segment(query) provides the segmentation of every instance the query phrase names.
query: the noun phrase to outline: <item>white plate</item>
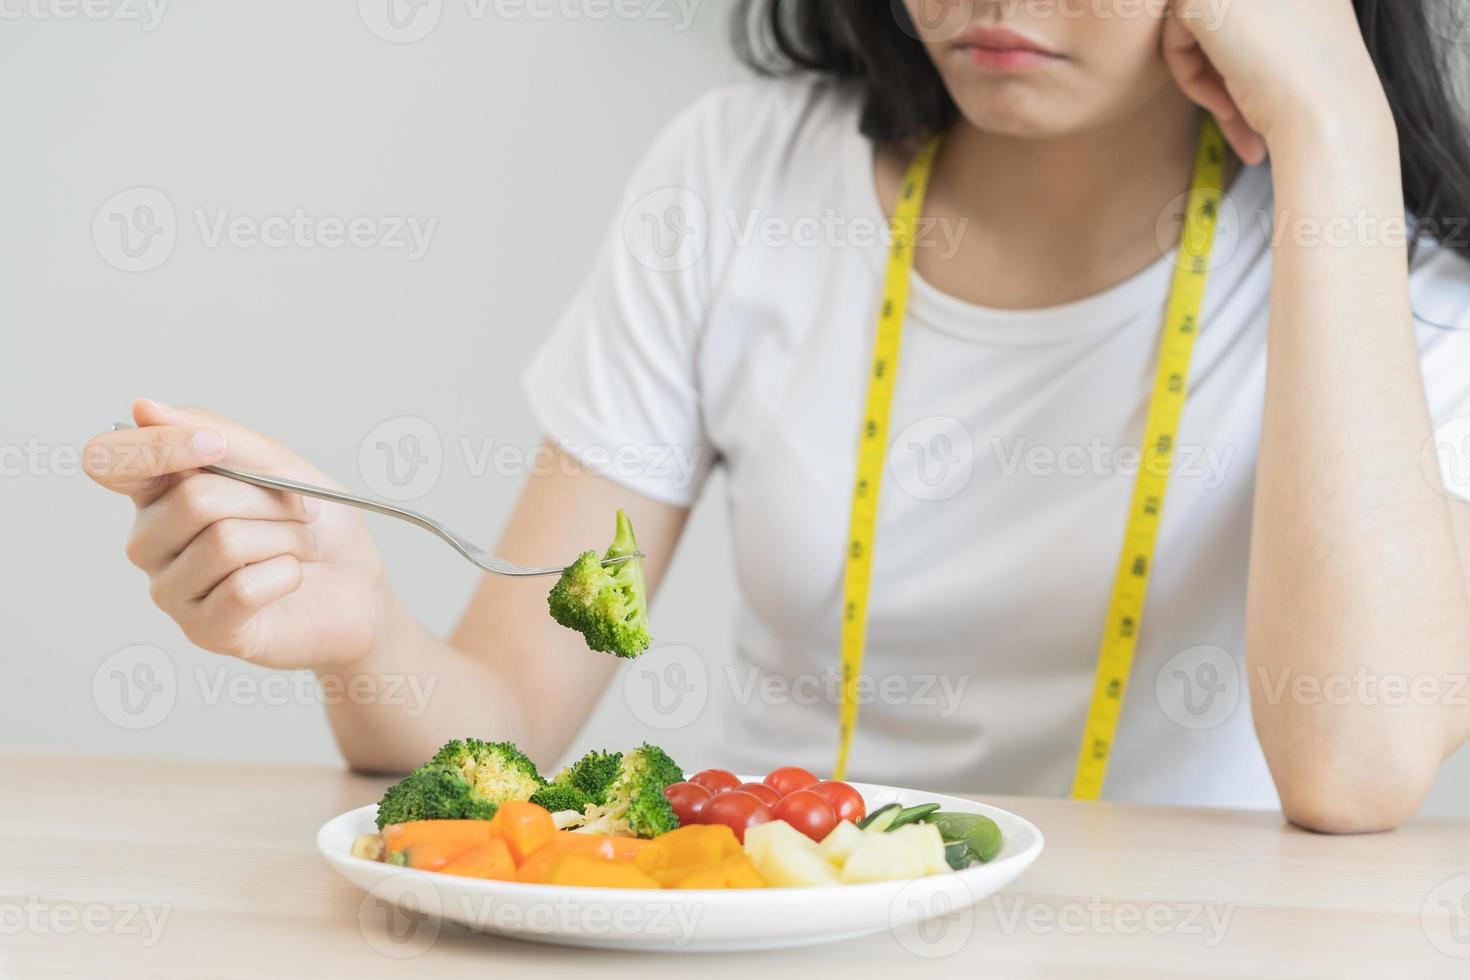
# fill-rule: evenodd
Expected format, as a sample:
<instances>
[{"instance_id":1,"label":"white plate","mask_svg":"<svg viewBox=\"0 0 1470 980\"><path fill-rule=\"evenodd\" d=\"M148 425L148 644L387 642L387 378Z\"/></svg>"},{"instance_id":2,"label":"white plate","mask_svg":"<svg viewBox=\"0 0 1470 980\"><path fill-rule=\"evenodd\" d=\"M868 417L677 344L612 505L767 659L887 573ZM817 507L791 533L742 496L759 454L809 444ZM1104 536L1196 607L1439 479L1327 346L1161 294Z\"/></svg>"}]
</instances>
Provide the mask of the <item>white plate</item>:
<instances>
[{"instance_id":1,"label":"white plate","mask_svg":"<svg viewBox=\"0 0 1470 980\"><path fill-rule=\"evenodd\" d=\"M375 804L350 811L329 821L317 833L317 849L342 876L366 891L358 916L367 940L386 955L404 957L423 952L437 937L440 919L448 919L476 930L532 941L601 949L651 951L721 951L767 949L832 942L894 929L919 921L960 912L1008 885L1034 861L1044 846L1043 836L1033 824L1004 810L963 799L879 785L852 783L864 797L870 812L885 803L940 803L944 810L984 814L997 822L1003 834L1003 849L993 861L961 871L902 881L828 887L690 891L577 888L485 880L408 869L350 856L356 835L375 832Z\"/></svg>"}]
</instances>

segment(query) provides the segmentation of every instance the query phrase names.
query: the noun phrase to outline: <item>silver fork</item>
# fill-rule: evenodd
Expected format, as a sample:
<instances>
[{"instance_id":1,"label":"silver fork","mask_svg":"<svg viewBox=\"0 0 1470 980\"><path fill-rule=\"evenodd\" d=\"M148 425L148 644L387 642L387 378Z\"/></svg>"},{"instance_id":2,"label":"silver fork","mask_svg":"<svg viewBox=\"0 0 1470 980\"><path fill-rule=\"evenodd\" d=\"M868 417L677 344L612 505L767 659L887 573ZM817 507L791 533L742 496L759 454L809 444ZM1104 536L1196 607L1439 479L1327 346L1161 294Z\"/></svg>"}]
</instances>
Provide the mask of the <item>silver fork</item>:
<instances>
[{"instance_id":1,"label":"silver fork","mask_svg":"<svg viewBox=\"0 0 1470 980\"><path fill-rule=\"evenodd\" d=\"M201 467L204 471L263 488L317 498L400 519L431 532L446 542L472 563L488 572L504 576L525 577L560 575L565 568L532 568L511 563L485 551L426 515L407 509L362 496L282 478L241 471L217 465ZM633 555L604 560L602 565L611 566L642 556L641 552ZM113 423L112 430L119 431L136 428L130 423Z\"/></svg>"}]
</instances>

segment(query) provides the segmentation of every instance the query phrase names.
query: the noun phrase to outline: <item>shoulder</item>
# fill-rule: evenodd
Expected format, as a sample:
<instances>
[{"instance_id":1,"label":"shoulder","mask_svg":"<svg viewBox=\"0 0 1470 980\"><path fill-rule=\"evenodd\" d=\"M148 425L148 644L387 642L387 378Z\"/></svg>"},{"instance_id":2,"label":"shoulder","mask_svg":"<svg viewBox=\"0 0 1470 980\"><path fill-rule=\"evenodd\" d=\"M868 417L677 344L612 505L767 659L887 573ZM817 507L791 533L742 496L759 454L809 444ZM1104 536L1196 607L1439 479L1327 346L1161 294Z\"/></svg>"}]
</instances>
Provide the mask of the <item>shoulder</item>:
<instances>
[{"instance_id":1,"label":"shoulder","mask_svg":"<svg viewBox=\"0 0 1470 980\"><path fill-rule=\"evenodd\" d=\"M753 188L774 173L798 173L806 161L829 156L843 140L862 139L858 129L858 99L850 87L824 79L795 77L753 79L705 92L672 119L649 150L641 170L654 179L681 179L681 185L723 197Z\"/></svg>"},{"instance_id":2,"label":"shoulder","mask_svg":"<svg viewBox=\"0 0 1470 980\"><path fill-rule=\"evenodd\" d=\"M677 119L686 127L699 130L728 147L780 145L792 138L804 135L833 135L843 132L858 133L858 97L850 87L828 79L797 76L781 78L759 78L717 88L702 94Z\"/></svg>"}]
</instances>

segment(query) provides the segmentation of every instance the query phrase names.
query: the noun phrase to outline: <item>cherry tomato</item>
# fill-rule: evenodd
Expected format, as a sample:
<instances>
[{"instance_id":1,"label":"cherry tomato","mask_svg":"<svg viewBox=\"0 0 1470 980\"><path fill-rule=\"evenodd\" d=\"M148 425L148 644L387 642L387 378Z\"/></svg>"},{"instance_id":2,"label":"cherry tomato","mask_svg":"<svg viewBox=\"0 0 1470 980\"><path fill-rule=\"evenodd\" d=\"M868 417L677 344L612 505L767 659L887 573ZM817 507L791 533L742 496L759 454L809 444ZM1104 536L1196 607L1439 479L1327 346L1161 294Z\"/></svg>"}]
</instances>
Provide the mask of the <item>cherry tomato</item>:
<instances>
[{"instance_id":1,"label":"cherry tomato","mask_svg":"<svg viewBox=\"0 0 1470 980\"><path fill-rule=\"evenodd\" d=\"M864 818L866 814L865 802L860 793L847 783L835 780L825 780L808 788L821 797L833 810L839 822L844 820L856 823Z\"/></svg>"},{"instance_id":2,"label":"cherry tomato","mask_svg":"<svg viewBox=\"0 0 1470 980\"><path fill-rule=\"evenodd\" d=\"M733 789L740 785L741 781L735 774L723 769L707 769L696 774L690 781L710 790L712 794L718 794L725 790Z\"/></svg>"},{"instance_id":3,"label":"cherry tomato","mask_svg":"<svg viewBox=\"0 0 1470 980\"><path fill-rule=\"evenodd\" d=\"M689 825L697 823L701 809L714 794L707 787L691 782L678 782L665 787L664 792L672 805L681 825Z\"/></svg>"},{"instance_id":4,"label":"cherry tomato","mask_svg":"<svg viewBox=\"0 0 1470 980\"><path fill-rule=\"evenodd\" d=\"M764 783L773 789L782 797L799 790L809 787L818 782L818 778L810 771L797 767L783 767L773 771L765 777Z\"/></svg>"},{"instance_id":5,"label":"cherry tomato","mask_svg":"<svg viewBox=\"0 0 1470 980\"><path fill-rule=\"evenodd\" d=\"M772 818L771 809L758 797L751 793L732 789L712 797L701 810L700 822L707 825L722 824L731 828L738 840L743 844L746 828L769 822Z\"/></svg>"},{"instance_id":6,"label":"cherry tomato","mask_svg":"<svg viewBox=\"0 0 1470 980\"><path fill-rule=\"evenodd\" d=\"M771 818L784 821L813 840L820 842L839 822L834 811L821 796L809 790L797 790L782 798L770 811Z\"/></svg>"},{"instance_id":7,"label":"cherry tomato","mask_svg":"<svg viewBox=\"0 0 1470 980\"><path fill-rule=\"evenodd\" d=\"M755 795L769 806L774 806L781 798L780 794L769 786L763 783L741 783L736 789Z\"/></svg>"}]
</instances>

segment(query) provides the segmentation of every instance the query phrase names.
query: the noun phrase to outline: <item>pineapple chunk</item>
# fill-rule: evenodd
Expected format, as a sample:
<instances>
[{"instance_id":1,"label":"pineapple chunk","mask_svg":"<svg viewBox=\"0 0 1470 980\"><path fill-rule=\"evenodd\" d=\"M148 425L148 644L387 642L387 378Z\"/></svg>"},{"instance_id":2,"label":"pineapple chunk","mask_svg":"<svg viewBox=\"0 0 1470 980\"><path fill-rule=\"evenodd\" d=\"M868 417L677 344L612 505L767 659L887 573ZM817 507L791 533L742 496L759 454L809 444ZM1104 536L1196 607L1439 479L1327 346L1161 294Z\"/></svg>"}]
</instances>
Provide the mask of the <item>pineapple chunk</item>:
<instances>
[{"instance_id":1,"label":"pineapple chunk","mask_svg":"<svg viewBox=\"0 0 1470 980\"><path fill-rule=\"evenodd\" d=\"M840 880L836 871L821 854L818 845L783 821L773 821L747 829L745 849L759 872L771 887L808 887L840 884Z\"/></svg>"},{"instance_id":2,"label":"pineapple chunk","mask_svg":"<svg viewBox=\"0 0 1470 980\"><path fill-rule=\"evenodd\" d=\"M900 828L899 833L909 832L915 840L915 846L919 848L924 861L923 874L949 874L952 870L946 857L942 834L937 826L930 824L916 824Z\"/></svg>"},{"instance_id":3,"label":"pineapple chunk","mask_svg":"<svg viewBox=\"0 0 1470 980\"><path fill-rule=\"evenodd\" d=\"M845 882L873 882L917 877L950 870L944 856L943 840L937 828L927 824L913 824L888 832L865 832L863 840L848 858L843 867L841 877Z\"/></svg>"},{"instance_id":4,"label":"pineapple chunk","mask_svg":"<svg viewBox=\"0 0 1470 980\"><path fill-rule=\"evenodd\" d=\"M864 840L864 833L851 822L842 821L825 837L819 846L819 850L828 861L840 869L850 856Z\"/></svg>"},{"instance_id":5,"label":"pineapple chunk","mask_svg":"<svg viewBox=\"0 0 1470 980\"><path fill-rule=\"evenodd\" d=\"M747 828L744 840L744 850L757 864L766 851L775 846L816 850L818 845L784 821L774 820L766 823Z\"/></svg>"}]
</instances>

